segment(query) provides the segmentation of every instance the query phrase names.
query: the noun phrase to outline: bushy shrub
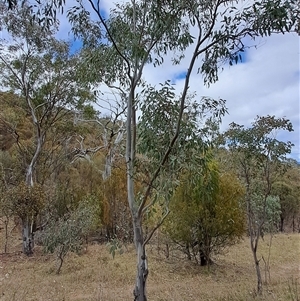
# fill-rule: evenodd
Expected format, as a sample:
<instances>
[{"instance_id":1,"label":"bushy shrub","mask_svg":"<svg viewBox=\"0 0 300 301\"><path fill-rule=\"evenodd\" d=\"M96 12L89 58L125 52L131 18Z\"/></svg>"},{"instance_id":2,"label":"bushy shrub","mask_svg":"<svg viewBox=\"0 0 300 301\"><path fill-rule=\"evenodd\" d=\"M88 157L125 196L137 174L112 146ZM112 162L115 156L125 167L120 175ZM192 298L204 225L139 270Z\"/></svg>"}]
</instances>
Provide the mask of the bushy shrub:
<instances>
[{"instance_id":1,"label":"bushy shrub","mask_svg":"<svg viewBox=\"0 0 300 301\"><path fill-rule=\"evenodd\" d=\"M170 206L171 212L165 225L165 229L170 238L180 246L183 252L187 254L190 260L194 254L194 258L202 265L211 263L211 254L218 254L226 247L235 243L243 236L245 229L245 216L244 212L241 208L240 202L244 195L244 189L238 179L231 174L226 174L220 175L217 170L210 170L207 174L201 175L196 175L193 181L189 180L190 176L178 187Z\"/></svg>"},{"instance_id":2,"label":"bushy shrub","mask_svg":"<svg viewBox=\"0 0 300 301\"><path fill-rule=\"evenodd\" d=\"M59 274L66 255L70 252L74 252L79 253L82 249L85 237L97 224L97 207L89 200L80 203L77 209L70 213L62 217L55 219L51 219L45 230L43 230L40 234L39 240L42 242L45 252L50 253L56 253L58 263L58 267L56 273Z\"/></svg>"}]
</instances>

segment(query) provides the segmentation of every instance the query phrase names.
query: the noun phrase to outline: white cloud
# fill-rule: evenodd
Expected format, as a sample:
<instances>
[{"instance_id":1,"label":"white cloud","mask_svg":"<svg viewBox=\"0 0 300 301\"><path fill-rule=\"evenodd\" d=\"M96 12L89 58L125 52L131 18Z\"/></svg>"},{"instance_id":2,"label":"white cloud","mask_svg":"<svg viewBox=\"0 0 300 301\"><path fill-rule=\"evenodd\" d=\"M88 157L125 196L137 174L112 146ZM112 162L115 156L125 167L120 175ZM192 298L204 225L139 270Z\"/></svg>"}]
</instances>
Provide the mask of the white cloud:
<instances>
[{"instance_id":1,"label":"white cloud","mask_svg":"<svg viewBox=\"0 0 300 301\"><path fill-rule=\"evenodd\" d=\"M257 41L257 48L252 47L246 51L246 61L233 66L224 65L224 71L219 74L219 81L212 85L208 88L204 86L202 76L194 72L191 78L190 87L190 91L197 91L198 96L210 96L214 98L219 98L226 99L229 113L223 120L222 129L226 129L229 123L234 122L248 126L254 119L258 115L274 115L277 117L285 117L291 120L294 126L294 132L286 135L281 135L280 138L287 140L291 140L295 145L292 156L300 162L300 157L299 142L300 138L299 117L300 113L299 104L299 77L300 73L299 58L299 37L295 34L287 34L283 35L276 35ZM151 65L146 65L143 76L146 80L152 84L157 84L168 79L172 80L181 73L186 71L188 67L189 57L192 53L192 48L187 51L186 57L180 65L174 66L171 63L170 58L166 58L164 65L156 68ZM66 37L71 28L65 16L61 18L61 28L59 37ZM107 12L119 1L104 0L101 2L103 10ZM183 79L176 80L176 89L180 94L180 89L183 84ZM74 0L66 2L71 6L77 2ZM198 59L198 68L200 62Z\"/></svg>"},{"instance_id":2,"label":"white cloud","mask_svg":"<svg viewBox=\"0 0 300 301\"><path fill-rule=\"evenodd\" d=\"M252 47L246 50L245 58L245 62L232 66L224 65L224 70L219 75L219 81L212 85L208 88L204 86L203 79L201 75L194 72L191 78L190 85L190 91L196 91L198 96L209 96L215 98L221 98L227 100L229 115L224 117L221 130L225 130L228 127L229 123L234 122L248 126L253 122L256 116L273 115L290 119L294 127L294 132L281 134L277 138L292 141L295 145L292 151L292 157L300 162L300 156L299 143L300 138L299 117L300 113L299 94L299 77L300 73L299 56L300 52L299 47L299 36L293 33L283 35L280 34L269 37L256 40L256 47ZM175 66L171 64L170 58L166 60L163 66L154 69L151 65L146 66L144 73L144 77L153 84L163 82L168 79L172 80L176 75L187 71L189 59L193 51L193 47L187 51L186 57L180 65ZM183 84L184 79L179 79L176 83L177 89L179 92ZM199 67L200 59L197 63L195 70ZM250 45L255 44L251 40Z\"/></svg>"},{"instance_id":3,"label":"white cloud","mask_svg":"<svg viewBox=\"0 0 300 301\"><path fill-rule=\"evenodd\" d=\"M253 47L247 50L246 55L246 61L233 66L225 65L223 71L219 75L219 81L213 84L208 88L204 86L202 76L194 72L191 78L190 85L190 91L196 91L198 96L209 96L215 98L219 98L226 99L229 113L223 120L222 127L224 131L232 121L247 126L249 126L256 116L273 115L290 119L294 127L294 132L279 135L280 139L292 141L295 145L292 151L292 157L300 161L299 141L300 137L299 120L300 111L299 106L299 76L300 72L299 59L299 38L296 34L275 35L267 38L261 39L258 43L258 47ZM179 66L172 66L170 62L163 66L155 69L148 65L145 69L144 76L148 80L153 83L163 82L167 79L172 79L174 75L187 70L187 66L183 63ZM176 83L178 92L183 85L184 79L179 79Z\"/></svg>"},{"instance_id":4,"label":"white cloud","mask_svg":"<svg viewBox=\"0 0 300 301\"><path fill-rule=\"evenodd\" d=\"M288 34L273 36L265 39L263 45L257 49L248 50L246 63L227 68L220 75L219 81L208 89L202 88L198 89L199 93L207 94L213 97L220 97L226 99L230 115L224 117L223 127L226 127L229 123L233 121L240 124L249 125L257 115L273 115L290 119L294 126L294 132L286 135L281 135L281 139L292 141L295 145L292 156L296 159L300 161L299 146L299 136L300 132L299 125L299 50L299 37L294 34Z\"/></svg>"}]
</instances>

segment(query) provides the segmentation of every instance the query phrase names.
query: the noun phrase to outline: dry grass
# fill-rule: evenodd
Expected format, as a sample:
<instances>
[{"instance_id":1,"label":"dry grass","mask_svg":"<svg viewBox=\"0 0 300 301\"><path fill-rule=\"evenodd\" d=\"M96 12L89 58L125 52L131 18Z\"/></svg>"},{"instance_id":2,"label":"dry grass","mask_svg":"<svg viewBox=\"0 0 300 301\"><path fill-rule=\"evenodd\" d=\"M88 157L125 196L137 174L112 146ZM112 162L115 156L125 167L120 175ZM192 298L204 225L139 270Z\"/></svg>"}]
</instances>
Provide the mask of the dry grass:
<instances>
[{"instance_id":1,"label":"dry grass","mask_svg":"<svg viewBox=\"0 0 300 301\"><path fill-rule=\"evenodd\" d=\"M38 250L33 257L26 258L21 254L0 255L0 301L19 301L23 300L52 301L72 300L96 301L131 300L136 268L135 262L136 258L132 247L128 247L127 251L122 255L116 255L115 259L111 258L105 246L95 245L88 247L87 251L80 256L73 254L68 256L63 266L61 275L55 275L56 262L53 256L43 255ZM149 301L153 301L224 300L254 300L256 283L256 277L248 240L246 239L239 244L229 249L227 253L215 259L216 264L212 266L210 271L205 267L196 266L190 262L173 257L166 259L153 248L148 251L150 270L147 289ZM272 243L270 267L271 277L269 283L265 284L263 296L255 298L255 300L285 300L300 301L300 272L299 268L300 250L300 234L281 234L275 236ZM260 244L259 254L267 258L268 250L268 238ZM264 275L264 264L261 260L263 277Z\"/></svg>"}]
</instances>

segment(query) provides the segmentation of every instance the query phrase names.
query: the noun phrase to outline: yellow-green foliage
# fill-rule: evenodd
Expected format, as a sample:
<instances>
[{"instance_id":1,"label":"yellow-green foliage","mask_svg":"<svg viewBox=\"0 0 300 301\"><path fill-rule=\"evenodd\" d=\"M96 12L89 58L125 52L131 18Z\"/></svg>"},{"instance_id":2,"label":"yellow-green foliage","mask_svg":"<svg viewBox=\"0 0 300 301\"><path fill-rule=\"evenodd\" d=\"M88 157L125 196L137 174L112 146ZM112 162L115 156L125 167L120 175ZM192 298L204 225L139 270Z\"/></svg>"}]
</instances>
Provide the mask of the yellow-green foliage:
<instances>
[{"instance_id":1,"label":"yellow-green foliage","mask_svg":"<svg viewBox=\"0 0 300 301\"><path fill-rule=\"evenodd\" d=\"M201 250L208 258L212 252L217 253L223 248L236 242L244 234L245 216L240 203L244 194L244 188L234 175L229 173L219 174L217 163L213 162L208 167L206 171L201 174L186 174L177 190L171 203L171 212L169 217L165 226L166 231L172 239L184 245L192 246L201 244Z\"/></svg>"},{"instance_id":2,"label":"yellow-green foliage","mask_svg":"<svg viewBox=\"0 0 300 301\"><path fill-rule=\"evenodd\" d=\"M38 214L45 204L45 195L43 190L41 186L37 184L33 187L29 186L24 182L21 182L20 184L8 190L9 191L5 194L7 201L6 203L9 208L13 214L23 219L27 216L34 216Z\"/></svg>"}]
</instances>

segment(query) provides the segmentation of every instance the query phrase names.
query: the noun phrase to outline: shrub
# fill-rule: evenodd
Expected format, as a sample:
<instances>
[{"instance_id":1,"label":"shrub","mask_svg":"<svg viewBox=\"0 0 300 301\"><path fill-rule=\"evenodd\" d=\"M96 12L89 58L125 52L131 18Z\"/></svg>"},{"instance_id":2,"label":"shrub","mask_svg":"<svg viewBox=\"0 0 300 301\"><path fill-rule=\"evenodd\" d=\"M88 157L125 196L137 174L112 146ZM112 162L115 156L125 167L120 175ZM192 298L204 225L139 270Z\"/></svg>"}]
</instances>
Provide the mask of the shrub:
<instances>
[{"instance_id":1,"label":"shrub","mask_svg":"<svg viewBox=\"0 0 300 301\"><path fill-rule=\"evenodd\" d=\"M97 225L97 209L94 204L87 200L88 201L81 202L76 210L60 218L51 220L45 230L40 233L40 239L44 247L44 251L48 253L56 253L58 263L58 267L56 273L59 274L64 261L65 256L70 252L74 252L78 253L81 251L85 236Z\"/></svg>"},{"instance_id":2,"label":"shrub","mask_svg":"<svg viewBox=\"0 0 300 301\"><path fill-rule=\"evenodd\" d=\"M189 259L194 255L194 258L203 265L209 264L211 260L211 253L217 254L221 252L224 248L237 242L240 237L244 234L245 228L245 215L241 207L240 202L244 194L244 190L237 178L230 174L225 174L221 175L215 170L210 170L208 175L198 175L196 179L184 181L178 188L171 203L171 212L168 218L165 228L172 240L182 247L182 251L186 253Z\"/></svg>"}]
</instances>

